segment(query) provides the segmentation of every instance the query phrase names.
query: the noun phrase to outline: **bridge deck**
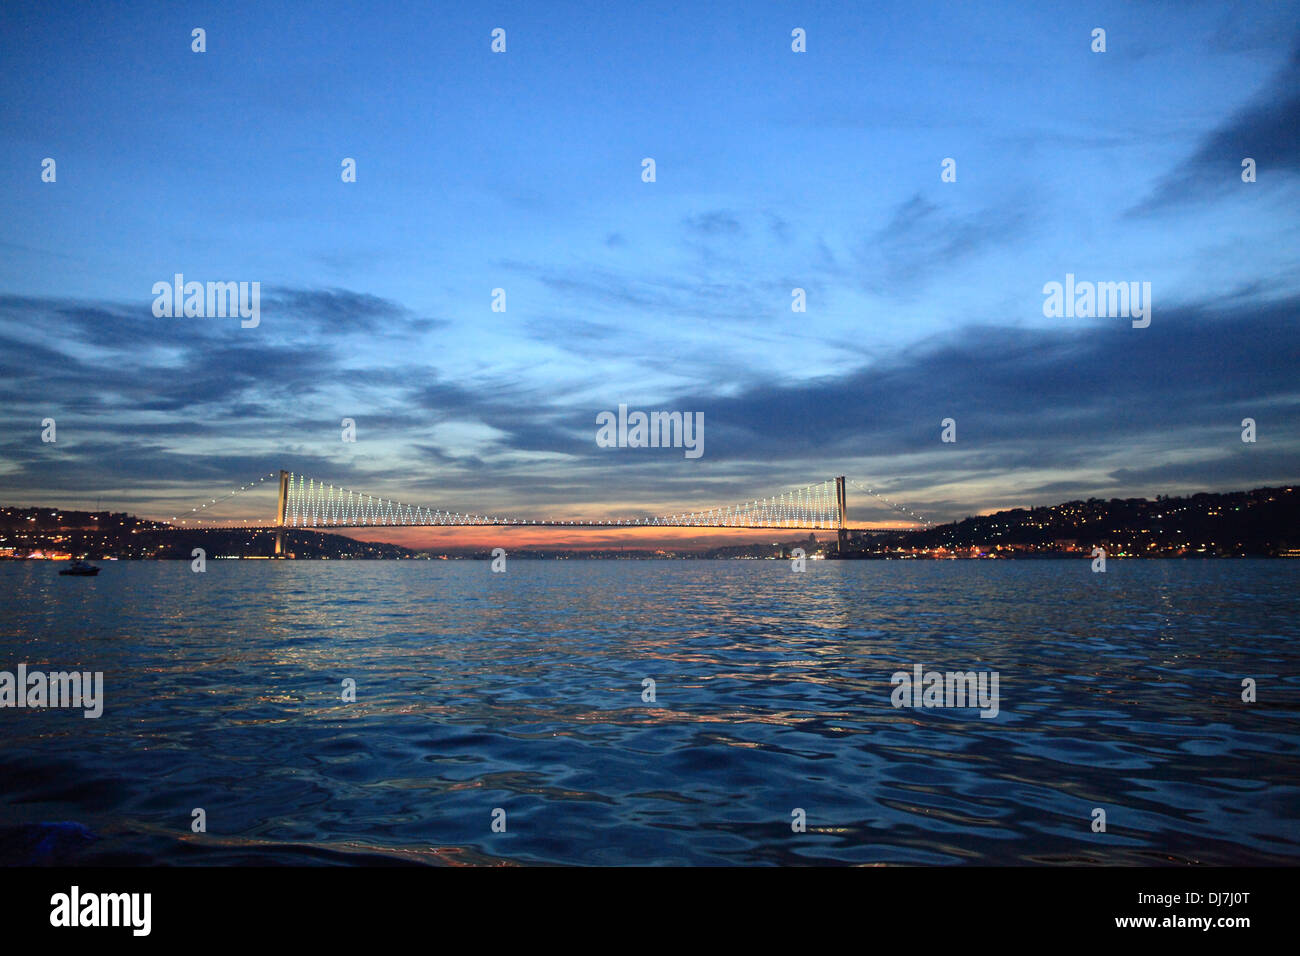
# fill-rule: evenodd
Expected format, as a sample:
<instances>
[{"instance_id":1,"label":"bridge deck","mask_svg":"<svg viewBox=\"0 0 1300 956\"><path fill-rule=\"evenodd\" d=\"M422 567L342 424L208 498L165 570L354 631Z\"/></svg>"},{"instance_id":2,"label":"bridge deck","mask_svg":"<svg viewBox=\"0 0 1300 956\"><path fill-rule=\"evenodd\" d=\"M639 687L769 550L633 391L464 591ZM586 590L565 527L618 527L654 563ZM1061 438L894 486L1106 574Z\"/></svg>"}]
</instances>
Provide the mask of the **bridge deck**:
<instances>
[{"instance_id":1,"label":"bridge deck","mask_svg":"<svg viewBox=\"0 0 1300 956\"><path fill-rule=\"evenodd\" d=\"M286 525L171 525L153 530L187 531L202 530L239 530L264 532L311 531L335 531L380 528L496 527L537 527L594 529L599 528L692 528L701 529L837 531L837 527L820 524L769 524L755 525L733 524L669 523L659 521L617 520L598 522L538 520L534 521L520 520L465 520L422 524L418 523ZM864 532L874 530L866 528L848 528L844 530Z\"/></svg>"}]
</instances>

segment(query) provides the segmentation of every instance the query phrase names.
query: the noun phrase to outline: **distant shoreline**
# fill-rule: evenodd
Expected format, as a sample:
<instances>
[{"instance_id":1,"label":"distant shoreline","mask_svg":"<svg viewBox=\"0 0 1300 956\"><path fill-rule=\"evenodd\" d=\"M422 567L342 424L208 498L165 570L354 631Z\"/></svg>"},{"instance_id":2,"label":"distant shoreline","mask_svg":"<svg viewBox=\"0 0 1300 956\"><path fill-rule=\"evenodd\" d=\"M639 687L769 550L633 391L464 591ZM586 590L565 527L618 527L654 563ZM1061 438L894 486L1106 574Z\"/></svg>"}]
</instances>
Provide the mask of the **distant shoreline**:
<instances>
[{"instance_id":1,"label":"distant shoreline","mask_svg":"<svg viewBox=\"0 0 1300 956\"><path fill-rule=\"evenodd\" d=\"M661 556L642 554L620 556L575 551L542 555L523 552L510 553L510 560L546 561L565 560L620 561L734 561L738 562L791 561L788 557L743 557L712 555L704 553ZM990 555L911 556L868 554L829 555L816 560L842 561L885 561L908 562L953 561L1090 561L1089 555L1065 553L1036 553L1017 555L1006 554ZM470 554L466 555L386 557L381 556L323 557L210 556L208 561L353 561L418 562L463 561L491 562L491 554ZM1281 561L1300 559L1298 554L1259 554L1217 555L1213 554L1108 556L1109 561L1269 560ZM97 557L90 560L106 563L189 561L186 557L161 556L157 557ZM68 563L68 558L0 557L0 567L8 563L59 564Z\"/></svg>"},{"instance_id":2,"label":"distant shoreline","mask_svg":"<svg viewBox=\"0 0 1300 956\"><path fill-rule=\"evenodd\" d=\"M942 524L901 530L773 527L765 541L707 546L684 541L649 546L630 537L631 547L552 548L533 545L505 550L513 559L714 560L959 560L1091 559L1104 552L1105 559L1278 558L1300 557L1300 498L1293 485L1175 497L1073 500L1056 505L1009 509ZM258 529L178 527L124 513L72 511L52 508L0 506L0 560L88 558L92 560L190 559L202 552L206 559L427 560L488 560L490 547L413 547L351 537L359 527ZM419 525L364 525L364 530L378 534ZM699 529L715 538L727 527Z\"/></svg>"}]
</instances>

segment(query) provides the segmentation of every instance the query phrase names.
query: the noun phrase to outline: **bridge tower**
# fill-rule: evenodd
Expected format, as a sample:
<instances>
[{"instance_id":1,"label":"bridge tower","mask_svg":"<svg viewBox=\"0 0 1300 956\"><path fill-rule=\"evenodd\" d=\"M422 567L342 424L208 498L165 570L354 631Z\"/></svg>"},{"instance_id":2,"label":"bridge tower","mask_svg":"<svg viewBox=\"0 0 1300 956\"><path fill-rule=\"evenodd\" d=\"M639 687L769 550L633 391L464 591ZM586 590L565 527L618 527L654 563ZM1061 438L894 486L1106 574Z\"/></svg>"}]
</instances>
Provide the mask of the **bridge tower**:
<instances>
[{"instance_id":1,"label":"bridge tower","mask_svg":"<svg viewBox=\"0 0 1300 956\"><path fill-rule=\"evenodd\" d=\"M277 528L284 528L285 520L290 475L288 471L281 470L279 474L279 491L276 522ZM283 554L283 533L280 529L275 532L275 555L279 556Z\"/></svg>"},{"instance_id":2,"label":"bridge tower","mask_svg":"<svg viewBox=\"0 0 1300 956\"><path fill-rule=\"evenodd\" d=\"M848 543L847 528L847 506L845 476L838 476L835 480L838 518L837 535L837 550L841 555L846 552Z\"/></svg>"}]
</instances>

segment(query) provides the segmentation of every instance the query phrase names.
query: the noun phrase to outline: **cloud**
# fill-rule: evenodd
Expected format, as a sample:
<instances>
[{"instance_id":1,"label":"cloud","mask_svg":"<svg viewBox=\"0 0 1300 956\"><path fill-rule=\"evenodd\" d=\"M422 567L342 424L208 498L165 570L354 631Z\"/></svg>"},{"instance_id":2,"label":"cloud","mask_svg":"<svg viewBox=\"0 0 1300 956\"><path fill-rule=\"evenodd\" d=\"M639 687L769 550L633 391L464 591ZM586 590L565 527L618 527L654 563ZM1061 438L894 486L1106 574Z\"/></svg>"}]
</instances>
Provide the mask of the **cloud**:
<instances>
[{"instance_id":1,"label":"cloud","mask_svg":"<svg viewBox=\"0 0 1300 956\"><path fill-rule=\"evenodd\" d=\"M963 214L934 203L918 192L895 207L888 221L855 246L852 276L864 289L874 294L894 296L901 289L918 287L950 271L954 266L1023 235L1030 220L1023 200L990 206L970 214Z\"/></svg>"},{"instance_id":2,"label":"cloud","mask_svg":"<svg viewBox=\"0 0 1300 956\"><path fill-rule=\"evenodd\" d=\"M1131 216L1143 216L1188 204L1204 202L1241 184L1242 160L1248 156L1256 161L1260 187L1275 173L1294 174L1300 171L1300 137L1297 133L1297 119L1300 115L1300 44L1297 44L1284 67L1277 72L1260 95L1206 136L1194 152L1163 178L1146 198L1127 212Z\"/></svg>"},{"instance_id":3,"label":"cloud","mask_svg":"<svg viewBox=\"0 0 1300 956\"><path fill-rule=\"evenodd\" d=\"M275 317L279 313L294 322L311 325L313 331L333 336L355 333L371 333L385 331L394 325L410 323L414 318L414 314L395 302L372 295L340 289L313 290L276 288L268 290L262 299L263 316Z\"/></svg>"},{"instance_id":4,"label":"cloud","mask_svg":"<svg viewBox=\"0 0 1300 956\"><path fill-rule=\"evenodd\" d=\"M674 405L706 411L708 455L727 460L806 463L857 460L892 471L891 458L910 458L902 468L919 472L918 484L941 482L957 468L1001 476L1016 483L1015 471L1084 470L1100 461L1123 459L1132 463L1110 472L1112 482L1136 484L1148 478L1179 479L1186 484L1298 477L1300 442L1293 355L1300 354L1299 299L1241 304L1222 312L1206 305L1171 308L1155 315L1151 328L1137 331L1121 321L1051 330L998 326L969 327L839 376L793 383L767 382L726 397L700 392L676 396ZM1218 454L1240 451L1239 421L1247 416L1270 422L1275 457L1257 457L1224 473ZM941 418L956 418L959 442L946 448L938 442ZM1192 448L1203 452L1197 460L1173 467L1171 458ZM1292 455L1290 474L1280 466Z\"/></svg>"},{"instance_id":5,"label":"cloud","mask_svg":"<svg viewBox=\"0 0 1300 956\"><path fill-rule=\"evenodd\" d=\"M640 406L705 414L705 458L691 462L675 451L596 448L594 406L588 392L564 392L543 376L521 380L483 371L456 376L420 365L365 359L346 350L347 336L298 344L249 338L235 328L157 352L132 346L111 350L42 331L42 317L73 331L135 315L121 304L0 299L0 455L7 464L0 486L31 501L35 491L152 486L185 494L283 467L417 504L522 513L566 501L618 512L632 502L652 511L739 501L841 473L855 477L934 517L1060 489L1073 497L1248 486L1295 480L1300 444L1293 356L1300 353L1300 298L1275 301L1240 293L1224 301L1158 309L1148 330L1115 319L1038 329L995 324L967 327L873 358L845 373L800 380L750 378L646 395ZM315 316L347 312L346 321L406 321L412 314L389 302L299 298ZM342 376L366 442L351 449L338 442L335 385ZM59 419L59 447L39 443L37 423L47 411ZM1238 428L1243 416L1259 421L1260 443L1243 447ZM940 420L957 420L958 443L939 443Z\"/></svg>"},{"instance_id":6,"label":"cloud","mask_svg":"<svg viewBox=\"0 0 1300 956\"><path fill-rule=\"evenodd\" d=\"M726 236L735 236L741 234L744 230L736 215L726 210L719 210L688 217L684 224L688 232L694 235L707 237Z\"/></svg>"}]
</instances>

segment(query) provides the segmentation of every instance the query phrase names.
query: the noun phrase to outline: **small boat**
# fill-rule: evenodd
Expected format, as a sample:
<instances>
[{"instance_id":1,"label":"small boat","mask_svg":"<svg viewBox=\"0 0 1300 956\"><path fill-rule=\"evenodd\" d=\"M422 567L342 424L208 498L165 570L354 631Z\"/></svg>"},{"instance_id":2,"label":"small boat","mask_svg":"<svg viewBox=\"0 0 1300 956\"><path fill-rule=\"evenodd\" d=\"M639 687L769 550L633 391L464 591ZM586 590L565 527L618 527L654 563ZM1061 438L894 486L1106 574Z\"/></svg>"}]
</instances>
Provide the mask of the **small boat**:
<instances>
[{"instance_id":1,"label":"small boat","mask_svg":"<svg viewBox=\"0 0 1300 956\"><path fill-rule=\"evenodd\" d=\"M96 575L100 572L100 568L89 564L83 561L75 561L70 566L59 571L59 575L82 576L92 576Z\"/></svg>"}]
</instances>

